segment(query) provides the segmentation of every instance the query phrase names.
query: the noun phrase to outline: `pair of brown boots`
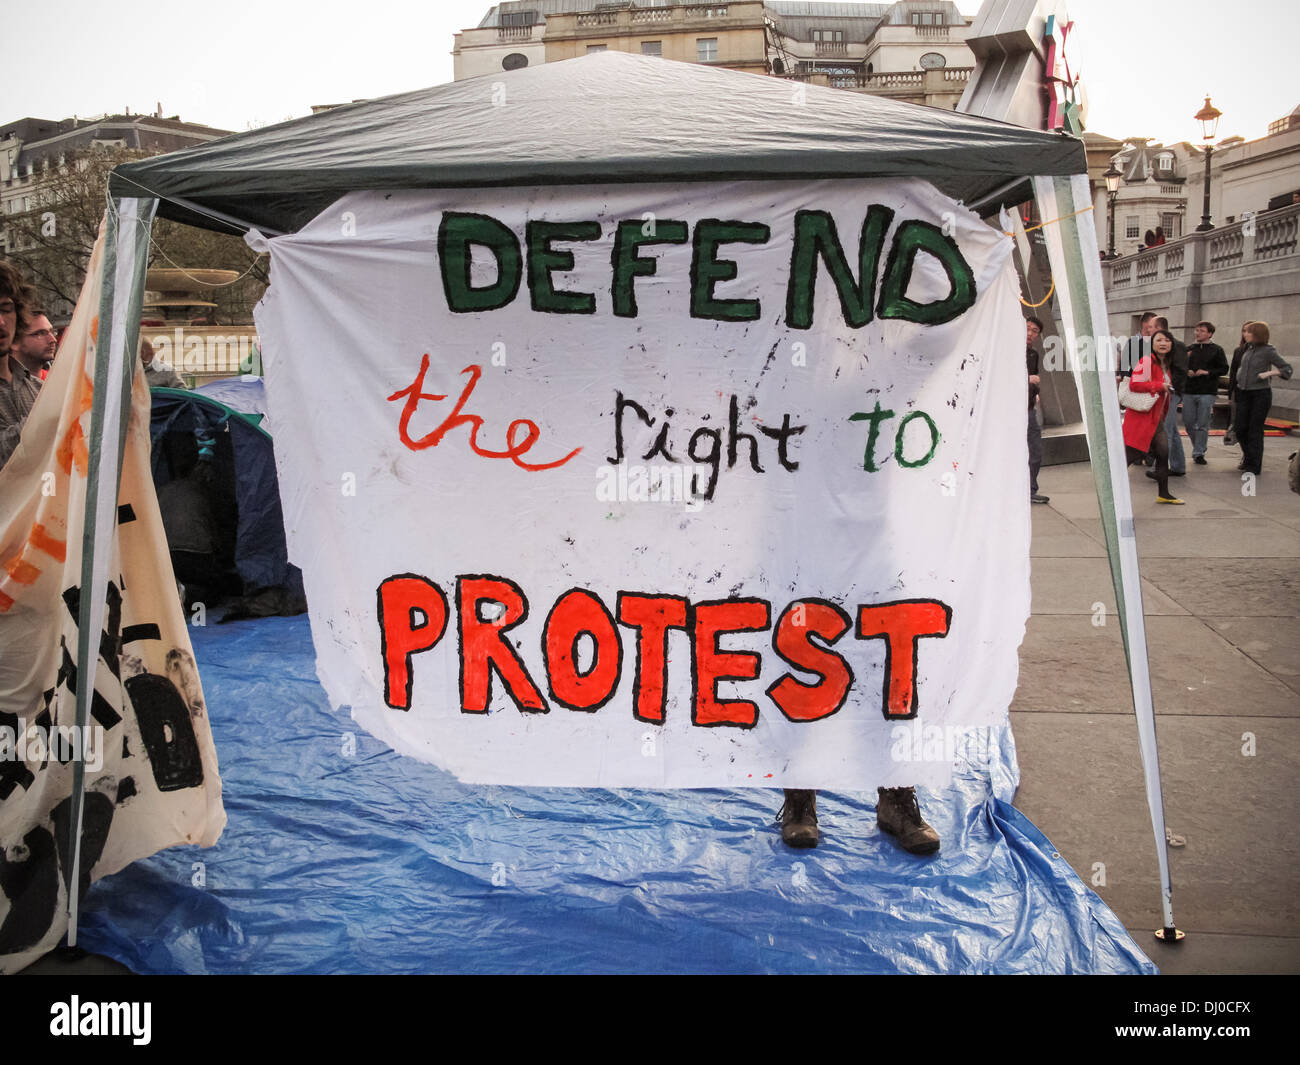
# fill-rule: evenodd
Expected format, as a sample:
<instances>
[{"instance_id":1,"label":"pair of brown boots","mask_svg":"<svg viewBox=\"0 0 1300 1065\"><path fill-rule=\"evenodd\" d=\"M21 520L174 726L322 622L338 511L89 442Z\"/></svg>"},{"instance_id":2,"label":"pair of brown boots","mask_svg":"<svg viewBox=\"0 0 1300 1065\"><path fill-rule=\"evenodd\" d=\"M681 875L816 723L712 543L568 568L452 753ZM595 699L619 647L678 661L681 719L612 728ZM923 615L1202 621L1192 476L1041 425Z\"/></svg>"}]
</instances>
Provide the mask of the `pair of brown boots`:
<instances>
[{"instance_id":1,"label":"pair of brown boots","mask_svg":"<svg viewBox=\"0 0 1300 1065\"><path fill-rule=\"evenodd\" d=\"M936 853L940 847L940 836L921 816L914 787L878 788L877 821L881 830L895 836L903 848L913 854L926 855ZM809 848L817 846L819 840L815 791L785 789L785 802L778 814L784 844L796 848Z\"/></svg>"}]
</instances>

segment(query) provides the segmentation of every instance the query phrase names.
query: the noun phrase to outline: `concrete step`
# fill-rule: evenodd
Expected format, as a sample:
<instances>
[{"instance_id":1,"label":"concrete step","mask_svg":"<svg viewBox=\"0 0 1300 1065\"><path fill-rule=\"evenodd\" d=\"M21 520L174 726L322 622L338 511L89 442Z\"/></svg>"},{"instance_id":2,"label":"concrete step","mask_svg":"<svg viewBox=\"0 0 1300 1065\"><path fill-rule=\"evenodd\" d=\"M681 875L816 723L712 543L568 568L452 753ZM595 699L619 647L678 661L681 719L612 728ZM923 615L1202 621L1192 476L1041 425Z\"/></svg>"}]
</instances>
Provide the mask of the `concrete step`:
<instances>
[{"instance_id":1,"label":"concrete step","mask_svg":"<svg viewBox=\"0 0 1300 1065\"><path fill-rule=\"evenodd\" d=\"M1063 425L1043 427L1043 466L1049 466L1088 461L1088 447L1082 420Z\"/></svg>"}]
</instances>

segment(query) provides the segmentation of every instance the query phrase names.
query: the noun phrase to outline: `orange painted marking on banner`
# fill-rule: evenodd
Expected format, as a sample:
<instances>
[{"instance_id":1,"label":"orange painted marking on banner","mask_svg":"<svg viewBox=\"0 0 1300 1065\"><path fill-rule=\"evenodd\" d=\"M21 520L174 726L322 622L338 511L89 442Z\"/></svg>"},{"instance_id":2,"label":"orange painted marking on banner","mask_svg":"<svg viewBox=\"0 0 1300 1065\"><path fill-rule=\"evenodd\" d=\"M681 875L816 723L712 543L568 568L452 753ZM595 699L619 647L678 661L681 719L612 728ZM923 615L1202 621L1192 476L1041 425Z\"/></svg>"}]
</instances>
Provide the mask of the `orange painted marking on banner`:
<instances>
[{"instance_id":1,"label":"orange painted marking on banner","mask_svg":"<svg viewBox=\"0 0 1300 1065\"><path fill-rule=\"evenodd\" d=\"M13 599L1 590L0 591L0 613L6 613L14 603Z\"/></svg>"},{"instance_id":2,"label":"orange painted marking on banner","mask_svg":"<svg viewBox=\"0 0 1300 1065\"><path fill-rule=\"evenodd\" d=\"M81 378L77 402L77 415L78 419L93 408L93 380L83 371Z\"/></svg>"},{"instance_id":3,"label":"orange painted marking on banner","mask_svg":"<svg viewBox=\"0 0 1300 1065\"><path fill-rule=\"evenodd\" d=\"M88 450L80 420L83 415L93 408L93 380L83 371L79 384L76 405L75 419L65 432L56 451L56 458L64 472L70 474L74 461L79 472L85 477L88 470Z\"/></svg>"},{"instance_id":4,"label":"orange painted marking on banner","mask_svg":"<svg viewBox=\"0 0 1300 1065\"><path fill-rule=\"evenodd\" d=\"M84 477L88 472L88 451L84 435L79 422L74 422L65 433L58 447L56 454L57 461L64 472L70 474L72 465L75 461L78 470Z\"/></svg>"},{"instance_id":5,"label":"orange painted marking on banner","mask_svg":"<svg viewBox=\"0 0 1300 1065\"><path fill-rule=\"evenodd\" d=\"M92 341L97 341L98 324L99 322L98 316L92 318L90 329L90 334Z\"/></svg>"},{"instance_id":6,"label":"orange painted marking on banner","mask_svg":"<svg viewBox=\"0 0 1300 1065\"><path fill-rule=\"evenodd\" d=\"M72 443L72 457L80 474L84 477L88 475L88 450L84 435L78 422Z\"/></svg>"},{"instance_id":7,"label":"orange painted marking on banner","mask_svg":"<svg viewBox=\"0 0 1300 1065\"><path fill-rule=\"evenodd\" d=\"M66 541L57 539L48 532L44 525L37 523L33 525L28 541L32 546L44 552L57 561L62 562L66 561Z\"/></svg>"},{"instance_id":8,"label":"orange painted marking on banner","mask_svg":"<svg viewBox=\"0 0 1300 1065\"><path fill-rule=\"evenodd\" d=\"M21 555L17 555L7 561L4 566L12 580L20 584L28 585L33 583L41 576L41 570L24 559Z\"/></svg>"}]
</instances>

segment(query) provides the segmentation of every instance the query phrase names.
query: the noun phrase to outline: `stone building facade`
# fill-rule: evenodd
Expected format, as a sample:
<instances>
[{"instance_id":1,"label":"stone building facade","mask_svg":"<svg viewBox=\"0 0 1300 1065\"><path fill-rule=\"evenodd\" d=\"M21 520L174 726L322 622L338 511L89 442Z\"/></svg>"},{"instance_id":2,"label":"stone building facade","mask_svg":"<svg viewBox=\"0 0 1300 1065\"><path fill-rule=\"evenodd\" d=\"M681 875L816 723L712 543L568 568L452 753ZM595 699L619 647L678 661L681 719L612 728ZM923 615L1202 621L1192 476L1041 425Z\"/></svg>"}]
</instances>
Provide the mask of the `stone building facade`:
<instances>
[{"instance_id":1,"label":"stone building facade","mask_svg":"<svg viewBox=\"0 0 1300 1065\"><path fill-rule=\"evenodd\" d=\"M477 26L457 34L453 53L455 80L494 74L542 62L555 62L603 50L618 50L775 76L952 109L960 98L975 59L965 42L972 20L962 15L950 0L908 0L891 4L810 3L799 0L751 0L706 4L664 0L612 3L589 0L509 0L491 7Z\"/></svg>"}]
</instances>

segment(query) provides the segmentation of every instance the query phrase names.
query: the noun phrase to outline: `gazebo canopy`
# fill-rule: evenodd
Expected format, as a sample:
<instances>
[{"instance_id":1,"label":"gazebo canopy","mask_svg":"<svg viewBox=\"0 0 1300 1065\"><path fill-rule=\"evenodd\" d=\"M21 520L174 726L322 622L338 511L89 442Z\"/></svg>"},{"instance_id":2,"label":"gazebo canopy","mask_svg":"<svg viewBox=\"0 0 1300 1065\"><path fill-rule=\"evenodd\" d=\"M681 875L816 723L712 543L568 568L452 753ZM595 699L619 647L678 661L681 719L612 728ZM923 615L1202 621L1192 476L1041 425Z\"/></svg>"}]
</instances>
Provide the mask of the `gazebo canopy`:
<instances>
[{"instance_id":1,"label":"gazebo canopy","mask_svg":"<svg viewBox=\"0 0 1300 1065\"><path fill-rule=\"evenodd\" d=\"M970 115L766 76L617 52L605 53L472 79L350 105L116 168L109 185L114 195L159 197L159 215L208 228L258 228L270 232L293 232L349 190L369 189L868 177L920 177L962 202L1018 202L1028 197L1027 177L1086 173L1086 157L1082 141Z\"/></svg>"}]
</instances>

